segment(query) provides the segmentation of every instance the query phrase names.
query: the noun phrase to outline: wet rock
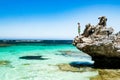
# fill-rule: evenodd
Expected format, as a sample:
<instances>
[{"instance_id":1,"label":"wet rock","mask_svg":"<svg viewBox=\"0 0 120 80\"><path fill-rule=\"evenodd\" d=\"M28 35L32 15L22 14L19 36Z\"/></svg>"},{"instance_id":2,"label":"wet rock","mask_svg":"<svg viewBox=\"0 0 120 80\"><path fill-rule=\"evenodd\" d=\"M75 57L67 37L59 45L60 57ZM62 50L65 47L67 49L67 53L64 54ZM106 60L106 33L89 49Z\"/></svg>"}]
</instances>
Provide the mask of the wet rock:
<instances>
[{"instance_id":1,"label":"wet rock","mask_svg":"<svg viewBox=\"0 0 120 80\"><path fill-rule=\"evenodd\" d=\"M0 66L4 65L8 65L12 62L5 60L0 60Z\"/></svg>"},{"instance_id":2,"label":"wet rock","mask_svg":"<svg viewBox=\"0 0 120 80\"><path fill-rule=\"evenodd\" d=\"M63 71L68 71L75 72L79 72L81 70L79 68L73 67L68 64L61 64L57 66L59 67L59 69Z\"/></svg>"},{"instance_id":3,"label":"wet rock","mask_svg":"<svg viewBox=\"0 0 120 80\"><path fill-rule=\"evenodd\" d=\"M100 74L96 76L91 78L90 80L120 80L120 69L112 70L114 69L99 69L98 71L99 73Z\"/></svg>"},{"instance_id":4,"label":"wet rock","mask_svg":"<svg viewBox=\"0 0 120 80\"><path fill-rule=\"evenodd\" d=\"M95 69L88 67L81 67L77 68L79 67L74 67L69 64L58 64L60 65L56 65L58 66L60 70L65 71L78 72L93 71L97 71Z\"/></svg>"}]
</instances>

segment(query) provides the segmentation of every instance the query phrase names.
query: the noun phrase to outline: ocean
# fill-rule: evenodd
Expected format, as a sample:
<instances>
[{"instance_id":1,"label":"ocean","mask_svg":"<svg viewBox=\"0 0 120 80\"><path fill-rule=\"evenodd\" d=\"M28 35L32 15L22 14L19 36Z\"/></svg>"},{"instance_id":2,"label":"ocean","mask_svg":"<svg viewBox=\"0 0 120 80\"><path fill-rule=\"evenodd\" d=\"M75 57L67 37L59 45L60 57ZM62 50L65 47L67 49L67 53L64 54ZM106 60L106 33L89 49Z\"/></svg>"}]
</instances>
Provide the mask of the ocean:
<instances>
[{"instance_id":1,"label":"ocean","mask_svg":"<svg viewBox=\"0 0 120 80\"><path fill-rule=\"evenodd\" d=\"M68 64L68 63L76 61L87 62L93 63L93 62L89 56L80 51L74 46L72 45L72 41L68 40L61 40L58 41L54 40L50 40L44 41L44 40L41 42L26 42L12 43L12 44L8 46L4 46L0 47L0 80L89 80L91 76L92 77L98 74L96 73L98 72L94 71L75 72L67 71L61 71L57 65L62 64ZM74 54L72 55L65 55L67 54ZM74 55L75 54L77 55Z\"/></svg>"}]
</instances>

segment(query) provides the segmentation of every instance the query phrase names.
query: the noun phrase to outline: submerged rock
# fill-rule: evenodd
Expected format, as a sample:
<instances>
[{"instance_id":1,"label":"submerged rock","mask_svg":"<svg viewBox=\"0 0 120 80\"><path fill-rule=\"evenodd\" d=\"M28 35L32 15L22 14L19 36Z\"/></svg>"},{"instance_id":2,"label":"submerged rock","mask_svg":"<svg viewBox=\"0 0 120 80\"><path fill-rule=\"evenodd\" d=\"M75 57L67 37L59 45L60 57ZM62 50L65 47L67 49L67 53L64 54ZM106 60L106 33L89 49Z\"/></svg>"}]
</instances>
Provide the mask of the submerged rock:
<instances>
[{"instance_id":1,"label":"submerged rock","mask_svg":"<svg viewBox=\"0 0 120 80\"><path fill-rule=\"evenodd\" d=\"M80 68L74 67L70 66L72 65L66 64L59 64L58 66L60 70L65 71L78 72L80 71Z\"/></svg>"},{"instance_id":2,"label":"submerged rock","mask_svg":"<svg viewBox=\"0 0 120 80\"><path fill-rule=\"evenodd\" d=\"M0 66L4 65L8 65L12 62L5 60L0 60Z\"/></svg>"},{"instance_id":3,"label":"submerged rock","mask_svg":"<svg viewBox=\"0 0 120 80\"><path fill-rule=\"evenodd\" d=\"M19 59L23 59L30 60L47 60L49 58L44 58L41 56L21 56L23 57L19 57Z\"/></svg>"},{"instance_id":4,"label":"submerged rock","mask_svg":"<svg viewBox=\"0 0 120 80\"><path fill-rule=\"evenodd\" d=\"M21 65L27 66L31 64L29 63L25 63Z\"/></svg>"},{"instance_id":5,"label":"submerged rock","mask_svg":"<svg viewBox=\"0 0 120 80\"><path fill-rule=\"evenodd\" d=\"M58 66L60 70L65 71L78 72L93 71L97 71L96 70L90 67L84 67L86 66L82 67L78 67L80 68L72 66L69 64L58 64L60 65L56 65Z\"/></svg>"},{"instance_id":6,"label":"submerged rock","mask_svg":"<svg viewBox=\"0 0 120 80\"><path fill-rule=\"evenodd\" d=\"M81 53L78 51L72 51L68 50L70 51L57 51L61 53L55 55L61 55L67 57L80 57L78 58L82 57L80 58L86 58L84 57L89 58L91 57L86 54Z\"/></svg>"},{"instance_id":7,"label":"submerged rock","mask_svg":"<svg viewBox=\"0 0 120 80\"><path fill-rule=\"evenodd\" d=\"M120 68L120 32L116 33L117 34L112 34L114 30L112 27L107 28L106 25L102 25L101 21L95 26L88 25L84 31L83 35L82 33L81 36L75 37L74 42L73 40L73 45L75 45L78 49L91 56L93 58L91 59L95 61L94 65L96 66L94 67L101 68ZM92 31L94 28L94 30L91 34L91 29ZM106 20L105 22L102 23L107 24L106 23Z\"/></svg>"},{"instance_id":8,"label":"submerged rock","mask_svg":"<svg viewBox=\"0 0 120 80\"><path fill-rule=\"evenodd\" d=\"M120 80L120 69L113 70L112 68L111 70L105 69L100 69L98 70L99 74L99 75L96 76L91 78L90 80Z\"/></svg>"},{"instance_id":9,"label":"submerged rock","mask_svg":"<svg viewBox=\"0 0 120 80\"><path fill-rule=\"evenodd\" d=\"M73 53L73 51L68 50L64 51L60 50L58 52L62 53L60 54L55 54L57 55L61 55L66 56Z\"/></svg>"}]
</instances>

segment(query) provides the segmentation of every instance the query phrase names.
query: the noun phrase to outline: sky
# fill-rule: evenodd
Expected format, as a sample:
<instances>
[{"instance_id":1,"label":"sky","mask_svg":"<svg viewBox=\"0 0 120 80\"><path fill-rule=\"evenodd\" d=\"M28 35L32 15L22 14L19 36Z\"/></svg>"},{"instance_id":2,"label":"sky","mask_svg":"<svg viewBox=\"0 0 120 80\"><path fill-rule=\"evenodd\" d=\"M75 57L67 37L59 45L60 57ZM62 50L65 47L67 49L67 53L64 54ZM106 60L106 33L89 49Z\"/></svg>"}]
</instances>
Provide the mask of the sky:
<instances>
[{"instance_id":1,"label":"sky","mask_svg":"<svg viewBox=\"0 0 120 80\"><path fill-rule=\"evenodd\" d=\"M93 25L97 25L99 21L98 18L98 17L102 16L106 16L108 19L107 23L107 27L112 27L115 29L115 33L119 31L120 31L120 0L0 0L0 39L60 39L67 40L71 39L72 40L77 35L77 23L80 22L81 24L81 33L82 33L84 29L86 24L90 23Z\"/></svg>"}]
</instances>

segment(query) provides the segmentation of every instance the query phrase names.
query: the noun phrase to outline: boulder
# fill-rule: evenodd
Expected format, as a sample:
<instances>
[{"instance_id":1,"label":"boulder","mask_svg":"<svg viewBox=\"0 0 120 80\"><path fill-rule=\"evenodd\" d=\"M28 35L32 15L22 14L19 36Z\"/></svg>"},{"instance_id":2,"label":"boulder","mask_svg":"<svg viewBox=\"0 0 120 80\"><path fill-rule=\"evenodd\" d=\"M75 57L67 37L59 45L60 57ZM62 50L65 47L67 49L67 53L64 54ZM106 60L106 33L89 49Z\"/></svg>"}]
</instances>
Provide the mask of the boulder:
<instances>
[{"instance_id":1,"label":"boulder","mask_svg":"<svg viewBox=\"0 0 120 80\"><path fill-rule=\"evenodd\" d=\"M95 62L94 65L95 67L106 68L120 68L120 32L119 32L115 34L113 34L114 29L112 27L108 27L108 28L104 25L105 26L97 24L94 28L95 31L91 34L88 34L88 32L90 32L85 29L83 34L81 34L82 36L77 37L80 38L78 39L83 41L81 42L80 40L79 42L75 43L76 45L75 44L76 48L77 48L87 54L90 55ZM88 35L86 36L85 34L87 33Z\"/></svg>"}]
</instances>

